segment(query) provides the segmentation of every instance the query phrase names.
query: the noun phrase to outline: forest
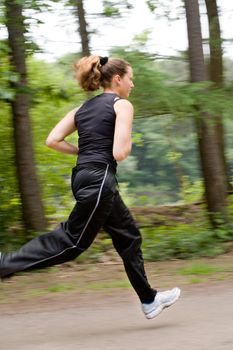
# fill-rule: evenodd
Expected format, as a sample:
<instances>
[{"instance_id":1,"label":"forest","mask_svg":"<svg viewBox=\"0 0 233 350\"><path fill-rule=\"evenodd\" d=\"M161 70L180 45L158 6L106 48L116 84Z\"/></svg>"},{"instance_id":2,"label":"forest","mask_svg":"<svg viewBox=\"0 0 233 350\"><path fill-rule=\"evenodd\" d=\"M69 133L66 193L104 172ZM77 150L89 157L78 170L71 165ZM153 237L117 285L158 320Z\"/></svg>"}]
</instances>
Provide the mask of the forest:
<instances>
[{"instance_id":1,"label":"forest","mask_svg":"<svg viewBox=\"0 0 233 350\"><path fill-rule=\"evenodd\" d=\"M179 15L186 20L188 46L186 50L170 56L157 55L148 49L149 31L136 35L129 46L111 45L107 56L124 58L133 66L135 87L129 100L134 104L135 116L133 130L133 149L131 155L118 166L118 179L120 192L135 216L144 237L144 255L147 260L159 260L200 256L212 256L232 249L233 231L233 201L232 197L233 155L233 60L224 55L223 47L225 39L221 37L220 0L183 0L179 9ZM37 54L43 51L31 34L32 26L41 25L37 15L52 11L56 1L30 0L2 0L0 4L0 28L3 34L0 38L0 190L0 250L14 249L32 237L48 230L67 217L74 204L70 186L71 169L75 166L76 158L51 151L45 144L46 137L55 124L70 110L83 103L87 96L78 86L74 78L73 64L79 58L90 54L95 50L94 33L88 24L94 18L103 21L107 19L117 32L117 22L133 10L136 0L108 1L102 0L102 12L97 11L93 2L91 15L85 8L86 0L60 0L66 14L75 20L80 41L76 52L66 52L51 62L45 59L38 58ZM171 15L168 10L173 0L143 0L154 17L155 22L161 16L166 16L169 23ZM112 249L109 237L103 233L85 258L98 259L102 253ZM201 20L204 16L208 24L208 39L202 35ZM73 143L77 143L77 134L68 137Z\"/></svg>"}]
</instances>

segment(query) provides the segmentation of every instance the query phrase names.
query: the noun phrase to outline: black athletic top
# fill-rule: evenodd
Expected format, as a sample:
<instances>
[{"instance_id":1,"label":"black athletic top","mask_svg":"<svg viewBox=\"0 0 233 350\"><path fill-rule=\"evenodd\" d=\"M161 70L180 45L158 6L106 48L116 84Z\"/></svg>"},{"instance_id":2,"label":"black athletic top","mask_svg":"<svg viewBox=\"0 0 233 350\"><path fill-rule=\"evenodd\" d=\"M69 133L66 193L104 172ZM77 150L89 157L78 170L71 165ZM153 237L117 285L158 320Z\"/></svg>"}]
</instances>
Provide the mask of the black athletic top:
<instances>
[{"instance_id":1,"label":"black athletic top","mask_svg":"<svg viewBox=\"0 0 233 350\"><path fill-rule=\"evenodd\" d=\"M113 107L115 102L121 98L116 93L103 93L92 98L84 103L75 114L75 124L77 128L79 137L78 142L79 151L77 161L78 165L86 163L98 162L108 164L116 170L117 163L113 156L112 152L114 135L116 114Z\"/></svg>"}]
</instances>

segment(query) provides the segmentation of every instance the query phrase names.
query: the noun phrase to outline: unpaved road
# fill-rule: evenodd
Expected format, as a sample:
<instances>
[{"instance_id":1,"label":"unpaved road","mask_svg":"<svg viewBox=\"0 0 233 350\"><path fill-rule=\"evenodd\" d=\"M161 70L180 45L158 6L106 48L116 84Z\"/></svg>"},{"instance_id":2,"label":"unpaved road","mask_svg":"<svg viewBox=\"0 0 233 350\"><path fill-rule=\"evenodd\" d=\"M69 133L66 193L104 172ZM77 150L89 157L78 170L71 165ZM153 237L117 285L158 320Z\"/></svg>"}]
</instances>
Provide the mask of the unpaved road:
<instances>
[{"instance_id":1,"label":"unpaved road","mask_svg":"<svg viewBox=\"0 0 233 350\"><path fill-rule=\"evenodd\" d=\"M129 291L122 290L116 291L113 295L105 297L93 294L89 297L83 298L78 295L76 300L65 300L59 308L59 304L43 307L16 310L12 309L6 310L0 315L0 350L126 350L130 349L137 350L153 349L166 350L226 350L233 350L233 280L198 286L187 286L183 288L181 299L172 307L166 310L154 320L146 320L141 312L140 307L135 296Z\"/></svg>"}]
</instances>

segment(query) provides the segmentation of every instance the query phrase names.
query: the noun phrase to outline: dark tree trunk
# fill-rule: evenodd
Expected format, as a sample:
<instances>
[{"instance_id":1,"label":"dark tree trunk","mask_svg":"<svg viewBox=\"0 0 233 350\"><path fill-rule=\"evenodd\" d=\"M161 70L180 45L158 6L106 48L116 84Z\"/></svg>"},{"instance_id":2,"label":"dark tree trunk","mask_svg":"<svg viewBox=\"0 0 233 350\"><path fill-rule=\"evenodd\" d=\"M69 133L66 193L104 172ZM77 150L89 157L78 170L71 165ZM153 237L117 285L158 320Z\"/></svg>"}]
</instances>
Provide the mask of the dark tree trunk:
<instances>
[{"instance_id":1,"label":"dark tree trunk","mask_svg":"<svg viewBox=\"0 0 233 350\"><path fill-rule=\"evenodd\" d=\"M85 16L85 12L83 4L83 0L76 0L76 10L78 18L79 26L79 32L81 40L82 50L82 56L88 56L90 55L89 40L89 34L87 28L87 24Z\"/></svg>"},{"instance_id":2,"label":"dark tree trunk","mask_svg":"<svg viewBox=\"0 0 233 350\"><path fill-rule=\"evenodd\" d=\"M209 25L209 34L210 56L210 77L212 81L216 83L218 86L222 87L223 83L223 65L221 40L221 36L219 20L218 11L216 0L205 0Z\"/></svg>"},{"instance_id":3,"label":"dark tree trunk","mask_svg":"<svg viewBox=\"0 0 233 350\"><path fill-rule=\"evenodd\" d=\"M8 37L10 49L10 54L9 54L12 70L18 77L17 82L12 83L15 93L15 98L11 104L13 117L14 136L17 173L22 205L23 220L26 230L41 230L45 228L46 224L40 192L36 174L32 142L31 128L29 114L29 97L27 81L26 60L24 31L25 33L24 18L22 13L23 9L20 1L13 0L5 0L6 18L6 24L8 32Z\"/></svg>"},{"instance_id":4,"label":"dark tree trunk","mask_svg":"<svg viewBox=\"0 0 233 350\"><path fill-rule=\"evenodd\" d=\"M211 222L214 226L218 226L218 216L221 215L221 219L226 219L226 200L227 188L225 172L223 166L221 155L216 134L215 121L212 116L206 113L202 113L196 122L198 139L200 156L205 188L206 199ZM205 66L202 42L202 40L199 7L198 0L185 0L185 6L187 21L189 48L189 54L191 78L191 82L199 82L207 80L207 74Z\"/></svg>"},{"instance_id":5,"label":"dark tree trunk","mask_svg":"<svg viewBox=\"0 0 233 350\"><path fill-rule=\"evenodd\" d=\"M218 9L217 5L216 0L205 0L209 25L209 37L210 55L210 59L209 70L210 80L215 83L216 86L221 88L224 82L223 79L223 59L222 44L220 26L218 13ZM232 191L233 189L230 183L229 178L229 171L225 155L224 127L221 114L216 117L216 131L217 135L223 164L226 174L228 181L228 191Z\"/></svg>"}]
</instances>

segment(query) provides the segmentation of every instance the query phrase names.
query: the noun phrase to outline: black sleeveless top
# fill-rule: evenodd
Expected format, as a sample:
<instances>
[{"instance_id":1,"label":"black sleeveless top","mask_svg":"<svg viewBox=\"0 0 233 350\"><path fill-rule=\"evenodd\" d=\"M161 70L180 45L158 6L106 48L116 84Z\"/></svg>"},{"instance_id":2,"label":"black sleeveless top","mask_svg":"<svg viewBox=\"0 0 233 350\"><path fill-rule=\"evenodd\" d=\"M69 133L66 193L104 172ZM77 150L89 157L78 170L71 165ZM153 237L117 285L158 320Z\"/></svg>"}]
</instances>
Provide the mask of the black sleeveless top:
<instances>
[{"instance_id":1,"label":"black sleeveless top","mask_svg":"<svg viewBox=\"0 0 233 350\"><path fill-rule=\"evenodd\" d=\"M103 93L92 98L84 103L75 114L75 124L77 128L79 137L78 142L79 151L77 160L77 164L79 165L92 162L98 162L108 164L116 170L117 163L113 156L112 152L114 135L116 114L113 107L115 102L121 98L116 93Z\"/></svg>"}]
</instances>

